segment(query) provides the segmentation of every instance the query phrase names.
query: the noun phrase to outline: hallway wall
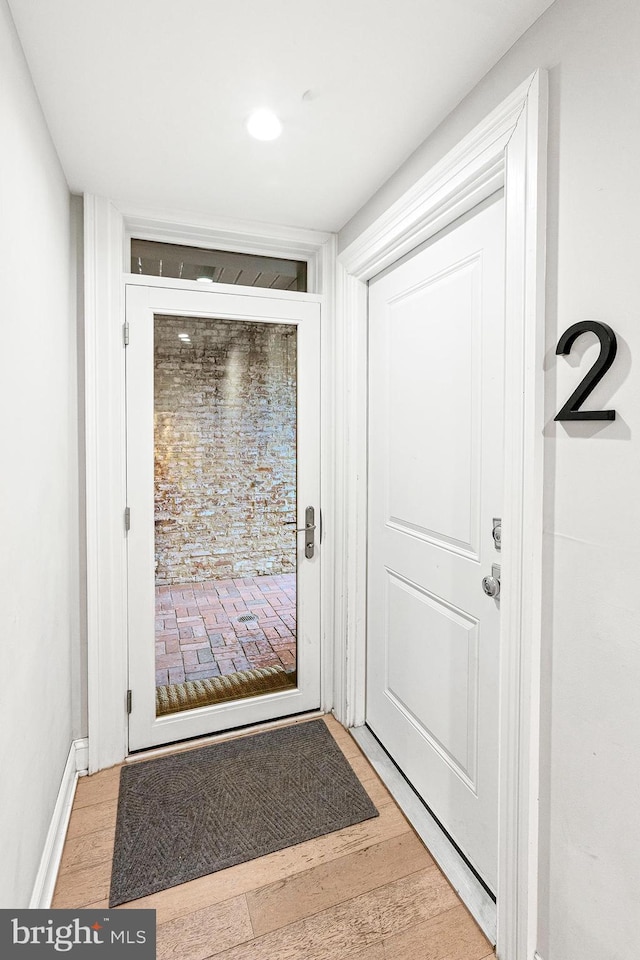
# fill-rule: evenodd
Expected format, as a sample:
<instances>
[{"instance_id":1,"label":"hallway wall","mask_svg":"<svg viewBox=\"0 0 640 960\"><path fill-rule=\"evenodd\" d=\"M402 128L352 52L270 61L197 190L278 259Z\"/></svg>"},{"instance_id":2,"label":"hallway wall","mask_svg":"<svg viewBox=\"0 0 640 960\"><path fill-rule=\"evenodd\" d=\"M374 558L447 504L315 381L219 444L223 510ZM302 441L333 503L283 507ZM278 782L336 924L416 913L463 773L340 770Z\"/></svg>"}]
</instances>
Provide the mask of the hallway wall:
<instances>
[{"instance_id":1,"label":"hallway wall","mask_svg":"<svg viewBox=\"0 0 640 960\"><path fill-rule=\"evenodd\" d=\"M540 913L539 950L542 960L623 960L636 955L640 929L640 818L637 811L640 792L640 589L640 497L640 377L631 374L633 354L640 358L640 246L638 220L640 205L640 69L640 5L634 0L558 0L343 229L338 242L342 250L536 68L547 68L550 80L547 275L547 354L545 360L545 503ZM588 405L618 408L616 423L555 424L553 417L596 357L594 345L567 360L555 357L556 340L570 324L589 317L609 322L618 336L618 357Z\"/></svg>"},{"instance_id":2,"label":"hallway wall","mask_svg":"<svg viewBox=\"0 0 640 960\"><path fill-rule=\"evenodd\" d=\"M78 734L74 714L80 712L72 685L72 655L78 659L80 627L79 556L77 344L71 206L67 184L56 156L5 0L0 0L0 233L2 346L0 352L0 400L3 462L0 503L0 591L2 598L2 691L0 707L0 908L28 906L72 737Z\"/></svg>"}]
</instances>

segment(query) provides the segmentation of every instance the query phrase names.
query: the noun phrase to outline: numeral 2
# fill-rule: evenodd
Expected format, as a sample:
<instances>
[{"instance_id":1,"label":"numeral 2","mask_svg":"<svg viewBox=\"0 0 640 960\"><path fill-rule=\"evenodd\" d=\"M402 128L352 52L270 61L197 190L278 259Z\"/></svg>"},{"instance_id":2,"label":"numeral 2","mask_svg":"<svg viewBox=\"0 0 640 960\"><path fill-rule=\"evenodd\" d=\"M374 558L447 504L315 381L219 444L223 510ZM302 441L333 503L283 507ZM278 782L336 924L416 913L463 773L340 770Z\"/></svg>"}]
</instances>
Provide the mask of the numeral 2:
<instances>
[{"instance_id":1,"label":"numeral 2","mask_svg":"<svg viewBox=\"0 0 640 960\"><path fill-rule=\"evenodd\" d=\"M556 416L555 421L580 420L615 420L616 410L583 411L579 409L613 363L617 350L617 341L613 330L606 324L598 321L584 320L574 324L565 331L558 342L556 350L556 355L568 355L578 337L587 332L594 332L600 341L601 347L600 353L596 361Z\"/></svg>"}]
</instances>

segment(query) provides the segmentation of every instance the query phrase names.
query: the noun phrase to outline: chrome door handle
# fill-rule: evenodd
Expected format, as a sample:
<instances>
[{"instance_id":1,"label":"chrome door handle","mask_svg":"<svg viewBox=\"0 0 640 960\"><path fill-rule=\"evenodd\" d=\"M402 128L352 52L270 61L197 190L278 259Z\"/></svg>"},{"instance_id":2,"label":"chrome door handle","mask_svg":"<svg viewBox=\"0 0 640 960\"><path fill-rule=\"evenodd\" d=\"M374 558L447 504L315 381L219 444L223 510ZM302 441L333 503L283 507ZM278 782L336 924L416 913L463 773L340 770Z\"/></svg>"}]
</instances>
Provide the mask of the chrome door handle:
<instances>
[{"instance_id":1,"label":"chrome door handle","mask_svg":"<svg viewBox=\"0 0 640 960\"><path fill-rule=\"evenodd\" d=\"M315 519L315 511L313 506L308 506L305 511L305 526L301 528L294 528L296 533L305 532L305 557L309 559L313 558L315 546L315 536L314 532L316 528ZM294 526L297 521L285 521L284 524Z\"/></svg>"},{"instance_id":2,"label":"chrome door handle","mask_svg":"<svg viewBox=\"0 0 640 960\"><path fill-rule=\"evenodd\" d=\"M486 595L495 599L499 599L501 586L500 575L500 565L493 563L491 576L485 576L482 581L482 589Z\"/></svg>"}]
</instances>

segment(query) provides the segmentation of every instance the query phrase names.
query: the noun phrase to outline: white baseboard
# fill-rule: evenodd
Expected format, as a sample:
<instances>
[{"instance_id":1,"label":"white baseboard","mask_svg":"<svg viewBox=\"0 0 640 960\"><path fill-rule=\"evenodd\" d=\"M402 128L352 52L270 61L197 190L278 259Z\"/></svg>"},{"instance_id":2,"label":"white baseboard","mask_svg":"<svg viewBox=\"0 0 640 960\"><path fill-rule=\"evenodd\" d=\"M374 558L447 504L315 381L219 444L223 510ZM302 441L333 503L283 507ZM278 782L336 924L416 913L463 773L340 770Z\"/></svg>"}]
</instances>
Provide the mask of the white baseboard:
<instances>
[{"instance_id":1,"label":"white baseboard","mask_svg":"<svg viewBox=\"0 0 640 960\"><path fill-rule=\"evenodd\" d=\"M79 776L87 775L89 766L89 741L87 737L83 739L79 739L74 741L76 753L76 769Z\"/></svg>"},{"instance_id":2,"label":"white baseboard","mask_svg":"<svg viewBox=\"0 0 640 960\"><path fill-rule=\"evenodd\" d=\"M349 728L349 732L359 745L413 827L423 841L443 872L491 943L495 945L497 924L496 905L464 861L446 835L410 786L400 773L386 752L366 726Z\"/></svg>"},{"instance_id":3,"label":"white baseboard","mask_svg":"<svg viewBox=\"0 0 640 960\"><path fill-rule=\"evenodd\" d=\"M78 777L88 771L88 739L72 741L63 774L56 802L44 846L29 905L30 909L48 909L51 904L70 816Z\"/></svg>"}]
</instances>

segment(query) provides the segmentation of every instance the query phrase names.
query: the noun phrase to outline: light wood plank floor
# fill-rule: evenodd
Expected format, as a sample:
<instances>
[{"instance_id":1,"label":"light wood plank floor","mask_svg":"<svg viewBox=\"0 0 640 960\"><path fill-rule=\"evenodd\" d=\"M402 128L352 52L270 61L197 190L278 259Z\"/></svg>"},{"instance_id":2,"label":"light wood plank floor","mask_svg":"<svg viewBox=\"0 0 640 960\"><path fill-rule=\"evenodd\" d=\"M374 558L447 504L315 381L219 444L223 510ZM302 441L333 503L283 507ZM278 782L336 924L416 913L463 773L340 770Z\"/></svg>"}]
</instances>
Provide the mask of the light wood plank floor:
<instances>
[{"instance_id":1,"label":"light wood plank floor","mask_svg":"<svg viewBox=\"0 0 640 960\"><path fill-rule=\"evenodd\" d=\"M493 950L351 737L331 716L323 719L379 811L380 817L143 898L122 907L148 907L157 910L159 960L314 960L483 960L493 956ZM107 907L108 901L120 766L79 780L52 905L57 908Z\"/></svg>"}]
</instances>

